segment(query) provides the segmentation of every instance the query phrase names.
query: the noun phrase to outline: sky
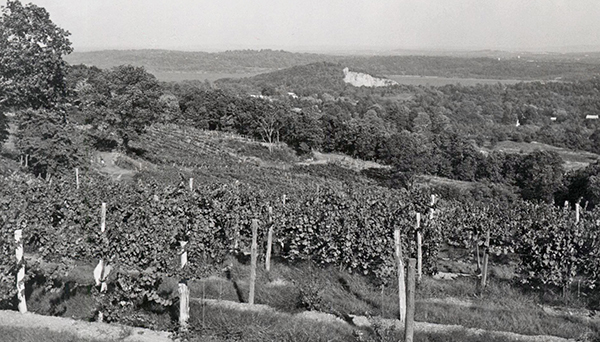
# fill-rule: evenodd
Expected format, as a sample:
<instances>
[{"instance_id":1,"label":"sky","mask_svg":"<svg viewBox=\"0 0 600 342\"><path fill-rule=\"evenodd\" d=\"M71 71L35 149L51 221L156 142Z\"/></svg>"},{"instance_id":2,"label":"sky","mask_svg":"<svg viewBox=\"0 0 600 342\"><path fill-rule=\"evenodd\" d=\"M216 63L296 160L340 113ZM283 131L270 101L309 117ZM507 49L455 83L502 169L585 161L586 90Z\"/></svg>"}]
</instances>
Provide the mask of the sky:
<instances>
[{"instance_id":1,"label":"sky","mask_svg":"<svg viewBox=\"0 0 600 342\"><path fill-rule=\"evenodd\" d=\"M486 49L520 51L558 51L577 49L600 51L600 1L592 0L276 0L20 0L24 3L31 2L46 9L50 14L52 21L72 34L70 38L76 51L111 49L142 49L150 48L203 51L219 51L237 49L281 49L293 51L394 50L398 49L429 50L479 50ZM0 0L0 5L6 4L6 0Z\"/></svg>"}]
</instances>

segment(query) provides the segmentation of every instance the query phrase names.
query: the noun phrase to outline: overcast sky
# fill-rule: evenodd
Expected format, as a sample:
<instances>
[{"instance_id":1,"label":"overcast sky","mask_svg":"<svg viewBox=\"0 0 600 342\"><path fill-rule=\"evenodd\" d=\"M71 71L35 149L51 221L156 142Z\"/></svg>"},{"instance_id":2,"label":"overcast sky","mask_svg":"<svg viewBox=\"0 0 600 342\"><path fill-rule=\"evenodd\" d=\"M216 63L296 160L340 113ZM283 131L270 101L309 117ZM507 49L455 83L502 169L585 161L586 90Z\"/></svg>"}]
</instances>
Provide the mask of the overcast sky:
<instances>
[{"instance_id":1,"label":"overcast sky","mask_svg":"<svg viewBox=\"0 0 600 342\"><path fill-rule=\"evenodd\" d=\"M151 48L209 51L248 48L252 49L323 50L399 49L450 49L463 50L492 49L515 50L559 50L565 47L577 47L590 50L600 50L600 0L595 0L22 0L23 4L32 2L47 9L56 24L72 33L71 40L76 50ZM2 6L7 0L0 0Z\"/></svg>"}]
</instances>

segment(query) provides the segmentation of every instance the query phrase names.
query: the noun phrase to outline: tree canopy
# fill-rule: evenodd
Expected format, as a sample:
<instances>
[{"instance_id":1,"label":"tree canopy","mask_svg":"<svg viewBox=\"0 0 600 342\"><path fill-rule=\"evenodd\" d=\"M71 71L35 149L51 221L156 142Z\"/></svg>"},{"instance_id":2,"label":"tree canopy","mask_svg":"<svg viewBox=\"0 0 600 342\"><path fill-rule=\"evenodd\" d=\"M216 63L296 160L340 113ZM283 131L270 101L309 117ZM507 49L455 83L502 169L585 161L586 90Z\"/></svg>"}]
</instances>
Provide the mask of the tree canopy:
<instances>
[{"instance_id":1,"label":"tree canopy","mask_svg":"<svg viewBox=\"0 0 600 342\"><path fill-rule=\"evenodd\" d=\"M65 80L67 65L62 56L72 52L71 43L68 39L69 32L55 25L50 19L49 13L43 8L32 4L23 5L17 0L8 0L6 6L2 6L2 15L0 19L0 107L32 108L51 107L58 103L64 96L66 91Z\"/></svg>"},{"instance_id":2,"label":"tree canopy","mask_svg":"<svg viewBox=\"0 0 600 342\"><path fill-rule=\"evenodd\" d=\"M129 66L121 66L105 71L97 69L82 70L82 68L77 68L80 74L78 81L70 80L76 83L74 89L77 99L77 104L86 121L105 133L115 133L122 141L122 146L128 149L128 144L132 137L143 132L145 127L157 119L163 111L163 107L167 107L168 103L160 100L163 92L156 78L141 67L135 67Z\"/></svg>"}]
</instances>

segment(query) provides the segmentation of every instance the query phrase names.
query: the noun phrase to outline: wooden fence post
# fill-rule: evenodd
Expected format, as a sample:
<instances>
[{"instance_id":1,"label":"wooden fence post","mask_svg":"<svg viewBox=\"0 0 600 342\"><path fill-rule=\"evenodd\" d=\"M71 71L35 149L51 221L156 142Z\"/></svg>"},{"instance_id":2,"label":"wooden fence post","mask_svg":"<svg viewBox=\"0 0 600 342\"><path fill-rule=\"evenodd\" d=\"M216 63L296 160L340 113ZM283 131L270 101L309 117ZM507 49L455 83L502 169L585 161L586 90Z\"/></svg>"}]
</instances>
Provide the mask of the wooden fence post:
<instances>
[{"instance_id":1,"label":"wooden fence post","mask_svg":"<svg viewBox=\"0 0 600 342\"><path fill-rule=\"evenodd\" d=\"M105 270L106 266L104 260L102 259L100 260L101 268L101 280L100 278L101 286L101 292L106 292L107 290L106 278L107 274L105 274ZM106 225L106 203L102 203L101 210L101 233L103 234L105 233Z\"/></svg>"},{"instance_id":2,"label":"wooden fence post","mask_svg":"<svg viewBox=\"0 0 600 342\"><path fill-rule=\"evenodd\" d=\"M76 187L78 190L80 186L79 175L79 169L77 168L75 168L76 183Z\"/></svg>"},{"instance_id":3,"label":"wooden fence post","mask_svg":"<svg viewBox=\"0 0 600 342\"><path fill-rule=\"evenodd\" d=\"M104 254L100 259L98 264L94 270L93 274L96 282L96 286L100 286L100 293L104 293L107 289L106 278L109 273L105 271ZM101 220L100 224L101 236L105 233L106 221L106 203L102 203L101 208ZM103 313L100 311L98 314L98 321L101 322L103 321Z\"/></svg>"},{"instance_id":4,"label":"wooden fence post","mask_svg":"<svg viewBox=\"0 0 600 342\"><path fill-rule=\"evenodd\" d=\"M252 233L251 258L251 263L250 278L249 291L248 304L254 304L255 288L256 277L257 251L257 240L258 220L253 218L251 225Z\"/></svg>"},{"instance_id":5,"label":"wooden fence post","mask_svg":"<svg viewBox=\"0 0 600 342\"><path fill-rule=\"evenodd\" d=\"M483 262L483 266L481 282L481 289L483 292L483 290L487 285L487 280L488 262L489 256L490 234L490 230L488 229L486 233L486 240L484 249Z\"/></svg>"},{"instance_id":6,"label":"wooden fence post","mask_svg":"<svg viewBox=\"0 0 600 342\"><path fill-rule=\"evenodd\" d=\"M194 180L195 179L191 178L189 180L189 185L190 191L194 192L193 191L193 186Z\"/></svg>"},{"instance_id":7,"label":"wooden fence post","mask_svg":"<svg viewBox=\"0 0 600 342\"><path fill-rule=\"evenodd\" d=\"M27 308L25 292L25 284L24 280L25 276L25 264L23 258L24 251L22 237L22 229L17 229L19 230L15 230L14 234L16 245L15 252L18 270L16 279L16 283L18 303L18 308L20 313L27 313Z\"/></svg>"},{"instance_id":8,"label":"wooden fence post","mask_svg":"<svg viewBox=\"0 0 600 342\"><path fill-rule=\"evenodd\" d=\"M266 254L265 261L265 268L268 273L270 270L271 259L272 247L273 229L272 208L270 205L268 209L269 215L269 226L267 238Z\"/></svg>"},{"instance_id":9,"label":"wooden fence post","mask_svg":"<svg viewBox=\"0 0 600 342\"><path fill-rule=\"evenodd\" d=\"M25 167L28 167L28 162L29 156L27 153L25 156Z\"/></svg>"},{"instance_id":10,"label":"wooden fence post","mask_svg":"<svg viewBox=\"0 0 600 342\"><path fill-rule=\"evenodd\" d=\"M185 279L182 278L178 285L178 291L180 300L180 304L179 321L181 331L187 331L188 327L189 313L190 308L189 303L189 296L190 292ZM183 270L187 263L187 253L186 246L188 242L186 241L179 241L181 249L180 252L180 266L182 270Z\"/></svg>"},{"instance_id":11,"label":"wooden fence post","mask_svg":"<svg viewBox=\"0 0 600 342\"><path fill-rule=\"evenodd\" d=\"M20 166L23 166L24 162L23 155L20 155Z\"/></svg>"},{"instance_id":12,"label":"wooden fence post","mask_svg":"<svg viewBox=\"0 0 600 342\"><path fill-rule=\"evenodd\" d=\"M433 220L434 216L434 210L433 206L435 205L436 201L436 196L437 195L433 194L431 196L431 206L429 210L429 220Z\"/></svg>"},{"instance_id":13,"label":"wooden fence post","mask_svg":"<svg viewBox=\"0 0 600 342\"><path fill-rule=\"evenodd\" d=\"M416 260L412 258L408 261L407 277L406 294L406 311L405 334L405 342L412 342L414 333L414 324L415 302L415 266Z\"/></svg>"},{"instance_id":14,"label":"wooden fence post","mask_svg":"<svg viewBox=\"0 0 600 342\"><path fill-rule=\"evenodd\" d=\"M405 285L404 266L402 257L402 253L400 235L400 229L396 228L394 232L395 252L396 262L397 266L398 280L399 294L398 292L399 300L399 319L401 324L405 324L406 310L406 298Z\"/></svg>"},{"instance_id":15,"label":"wooden fence post","mask_svg":"<svg viewBox=\"0 0 600 342\"><path fill-rule=\"evenodd\" d=\"M417 281L420 282L422 277L422 233L420 225L421 218L420 213L416 213L416 225L417 237L416 235L417 241L417 261L416 259L417 265Z\"/></svg>"},{"instance_id":16,"label":"wooden fence post","mask_svg":"<svg viewBox=\"0 0 600 342\"><path fill-rule=\"evenodd\" d=\"M475 248L477 260L477 272L481 272L482 268L481 262L481 258L479 246L479 236L477 233L475 236Z\"/></svg>"},{"instance_id":17,"label":"wooden fence post","mask_svg":"<svg viewBox=\"0 0 600 342\"><path fill-rule=\"evenodd\" d=\"M578 203L577 202L575 206L576 210L576 215L575 222L576 224L579 223L580 219L580 204Z\"/></svg>"}]
</instances>

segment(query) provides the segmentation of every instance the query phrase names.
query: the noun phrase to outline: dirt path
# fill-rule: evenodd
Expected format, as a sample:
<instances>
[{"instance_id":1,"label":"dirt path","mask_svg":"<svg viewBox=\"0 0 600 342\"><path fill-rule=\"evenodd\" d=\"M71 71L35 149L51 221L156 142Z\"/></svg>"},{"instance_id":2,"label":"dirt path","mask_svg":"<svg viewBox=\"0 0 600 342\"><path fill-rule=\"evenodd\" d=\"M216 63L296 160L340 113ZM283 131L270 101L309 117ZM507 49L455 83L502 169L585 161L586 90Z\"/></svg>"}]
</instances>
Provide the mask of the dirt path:
<instances>
[{"instance_id":1,"label":"dirt path","mask_svg":"<svg viewBox=\"0 0 600 342\"><path fill-rule=\"evenodd\" d=\"M153 331L148 329L136 328L115 324L85 322L66 318L39 315L31 313L21 314L15 311L0 311L0 325L26 329L39 328L57 332L67 332L80 338L113 341L130 342L172 342L167 332L163 332Z\"/></svg>"},{"instance_id":2,"label":"dirt path","mask_svg":"<svg viewBox=\"0 0 600 342\"><path fill-rule=\"evenodd\" d=\"M315 151L313 153L313 158L314 159L298 163L298 165L312 165L323 164L336 163L346 168L353 169L351 170L359 171L370 168L389 168L389 167L375 162L362 160L353 158L345 155L332 153L322 153Z\"/></svg>"},{"instance_id":3,"label":"dirt path","mask_svg":"<svg viewBox=\"0 0 600 342\"><path fill-rule=\"evenodd\" d=\"M116 180L131 180L136 173L136 171L130 169L122 168L116 164L117 160L121 157L121 154L117 152L98 152L94 159L94 164L100 172L105 174Z\"/></svg>"},{"instance_id":4,"label":"dirt path","mask_svg":"<svg viewBox=\"0 0 600 342\"><path fill-rule=\"evenodd\" d=\"M469 336L482 336L484 333L491 337L501 337L509 339L516 342L574 342L577 340L571 339L567 339L559 337L544 335L522 335L510 332L498 331L491 331L473 328L468 328L458 325L447 325L422 322L415 322L415 331L431 332L448 334L454 332L464 332Z\"/></svg>"},{"instance_id":5,"label":"dirt path","mask_svg":"<svg viewBox=\"0 0 600 342\"><path fill-rule=\"evenodd\" d=\"M7 151L12 152L16 152L17 150L15 144L15 136L17 132L17 125L13 123L9 123L8 126L8 138L5 142L3 146L3 148Z\"/></svg>"}]
</instances>

